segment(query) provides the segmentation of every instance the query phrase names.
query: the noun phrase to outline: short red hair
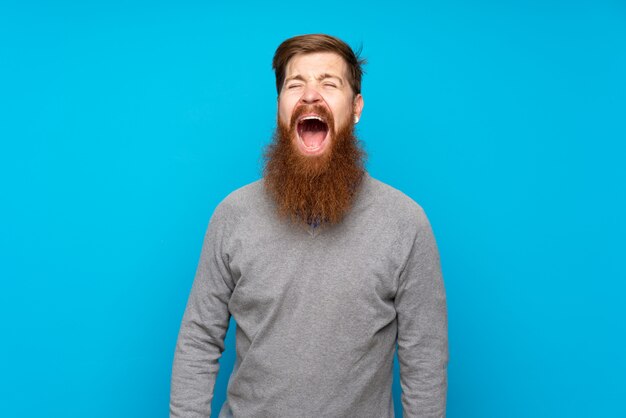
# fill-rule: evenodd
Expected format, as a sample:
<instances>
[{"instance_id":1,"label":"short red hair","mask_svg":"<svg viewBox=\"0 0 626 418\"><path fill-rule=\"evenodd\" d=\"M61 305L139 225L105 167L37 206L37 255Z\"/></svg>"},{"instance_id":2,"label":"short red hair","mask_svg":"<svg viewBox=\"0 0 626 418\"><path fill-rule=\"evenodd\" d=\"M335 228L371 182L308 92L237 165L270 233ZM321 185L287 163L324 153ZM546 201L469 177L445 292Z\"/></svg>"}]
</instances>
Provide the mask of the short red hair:
<instances>
[{"instance_id":1,"label":"short red hair","mask_svg":"<svg viewBox=\"0 0 626 418\"><path fill-rule=\"evenodd\" d=\"M361 80L363 72L362 66L366 63L365 59L359 57L360 53L360 49L355 52L348 44L338 38L323 34L310 34L291 37L280 44L275 53L273 58L272 67L275 71L277 92L280 94L285 79L286 67L290 59L297 55L302 54L322 52L332 52L337 54L343 58L347 65L348 69L348 81L354 94L360 94L361 90Z\"/></svg>"}]
</instances>

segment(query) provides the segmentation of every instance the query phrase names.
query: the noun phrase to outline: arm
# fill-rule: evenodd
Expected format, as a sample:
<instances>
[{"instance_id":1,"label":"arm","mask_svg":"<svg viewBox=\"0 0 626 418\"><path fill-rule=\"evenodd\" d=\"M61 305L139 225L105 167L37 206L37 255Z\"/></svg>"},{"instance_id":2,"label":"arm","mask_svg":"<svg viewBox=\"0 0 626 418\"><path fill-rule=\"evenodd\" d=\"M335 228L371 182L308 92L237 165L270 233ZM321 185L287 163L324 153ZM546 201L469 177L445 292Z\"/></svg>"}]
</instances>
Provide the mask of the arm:
<instances>
[{"instance_id":1,"label":"arm","mask_svg":"<svg viewBox=\"0 0 626 418\"><path fill-rule=\"evenodd\" d=\"M171 382L170 405L170 417L201 418L209 418L211 414L211 404L216 376L219 368L218 360L224 349L224 341L230 317L228 302L234 287L225 258L222 252L224 223L217 208L205 236L199 263L180 329L174 359Z\"/></svg>"},{"instance_id":2,"label":"arm","mask_svg":"<svg viewBox=\"0 0 626 418\"><path fill-rule=\"evenodd\" d=\"M447 316L445 290L441 273L438 251L430 225L424 213L420 210L417 221L418 229L408 259L400 276L398 289L395 300L398 324L398 354L404 418L431 417L445 417L447 385L448 344L447 333Z\"/></svg>"}]
</instances>

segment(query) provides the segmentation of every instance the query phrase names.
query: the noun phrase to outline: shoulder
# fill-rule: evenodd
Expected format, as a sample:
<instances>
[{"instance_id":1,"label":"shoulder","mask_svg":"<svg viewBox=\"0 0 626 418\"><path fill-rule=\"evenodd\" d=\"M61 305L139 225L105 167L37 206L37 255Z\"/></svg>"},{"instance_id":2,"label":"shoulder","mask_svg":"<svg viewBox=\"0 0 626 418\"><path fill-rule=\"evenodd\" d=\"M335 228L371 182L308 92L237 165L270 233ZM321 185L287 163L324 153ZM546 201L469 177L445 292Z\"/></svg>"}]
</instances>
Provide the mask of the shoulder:
<instances>
[{"instance_id":1,"label":"shoulder","mask_svg":"<svg viewBox=\"0 0 626 418\"><path fill-rule=\"evenodd\" d=\"M429 223L428 222L425 212L421 205L403 192L383 182L372 177L368 174L365 180L364 191L367 195L367 200L384 216L386 216L407 227L411 226L422 226Z\"/></svg>"},{"instance_id":2,"label":"shoulder","mask_svg":"<svg viewBox=\"0 0 626 418\"><path fill-rule=\"evenodd\" d=\"M422 206L402 191L370 177L370 189L371 197L382 210L377 210L378 214L383 214L387 217L383 221L385 230L396 234L396 244L395 249L398 253L404 255L402 265L406 265L409 259L413 256L420 260L438 260L438 252L436 242L430 222Z\"/></svg>"},{"instance_id":3,"label":"shoulder","mask_svg":"<svg viewBox=\"0 0 626 418\"><path fill-rule=\"evenodd\" d=\"M224 222L228 223L240 219L247 214L258 209L259 206L266 204L263 182L262 180L257 180L235 190L226 196L217 206L211 218L211 223L220 222Z\"/></svg>"},{"instance_id":4,"label":"shoulder","mask_svg":"<svg viewBox=\"0 0 626 418\"><path fill-rule=\"evenodd\" d=\"M217 207L239 208L249 206L258 203L259 199L263 197L264 191L263 180L261 179L255 181L233 191L223 199Z\"/></svg>"}]
</instances>

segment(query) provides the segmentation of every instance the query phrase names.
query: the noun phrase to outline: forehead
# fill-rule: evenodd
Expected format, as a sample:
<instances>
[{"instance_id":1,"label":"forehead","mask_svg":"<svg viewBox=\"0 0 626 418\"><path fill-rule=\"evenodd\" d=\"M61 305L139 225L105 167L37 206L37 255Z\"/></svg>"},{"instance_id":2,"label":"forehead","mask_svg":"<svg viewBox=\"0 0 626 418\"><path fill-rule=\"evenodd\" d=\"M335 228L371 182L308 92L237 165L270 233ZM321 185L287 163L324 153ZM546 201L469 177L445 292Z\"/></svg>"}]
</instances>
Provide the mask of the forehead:
<instances>
[{"instance_id":1,"label":"forehead","mask_svg":"<svg viewBox=\"0 0 626 418\"><path fill-rule=\"evenodd\" d=\"M298 54L289 60L286 67L286 78L297 75L308 76L314 76L317 74L329 74L344 78L346 78L347 72L347 65L344 59L338 54L331 52L318 52L316 53Z\"/></svg>"}]
</instances>

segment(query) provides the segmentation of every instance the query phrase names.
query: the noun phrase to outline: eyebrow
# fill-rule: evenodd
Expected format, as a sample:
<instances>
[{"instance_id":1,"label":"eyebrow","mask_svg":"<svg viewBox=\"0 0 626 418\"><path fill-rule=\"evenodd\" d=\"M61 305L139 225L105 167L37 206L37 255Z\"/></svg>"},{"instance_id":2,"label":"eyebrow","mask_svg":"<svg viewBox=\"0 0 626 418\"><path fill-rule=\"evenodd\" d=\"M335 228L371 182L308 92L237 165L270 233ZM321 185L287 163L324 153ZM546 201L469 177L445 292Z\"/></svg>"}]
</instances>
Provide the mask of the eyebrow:
<instances>
[{"instance_id":1,"label":"eyebrow","mask_svg":"<svg viewBox=\"0 0 626 418\"><path fill-rule=\"evenodd\" d=\"M305 81L304 77L300 76L302 75L297 75L295 76L289 77L285 79L285 84L290 81L295 80L301 81Z\"/></svg>"},{"instance_id":2,"label":"eyebrow","mask_svg":"<svg viewBox=\"0 0 626 418\"><path fill-rule=\"evenodd\" d=\"M343 81L341 77L331 74L328 73L324 73L317 77L317 80L320 81L330 78L336 79L341 85L343 85ZM289 82L290 81L296 80L301 81L306 81L304 77L300 75L294 75L296 76L292 76L285 79L285 84Z\"/></svg>"},{"instance_id":3,"label":"eyebrow","mask_svg":"<svg viewBox=\"0 0 626 418\"><path fill-rule=\"evenodd\" d=\"M343 85L343 81L341 77L331 74L327 73L324 73L318 77L318 81L321 81L328 78L333 78L337 80L342 85Z\"/></svg>"}]
</instances>

